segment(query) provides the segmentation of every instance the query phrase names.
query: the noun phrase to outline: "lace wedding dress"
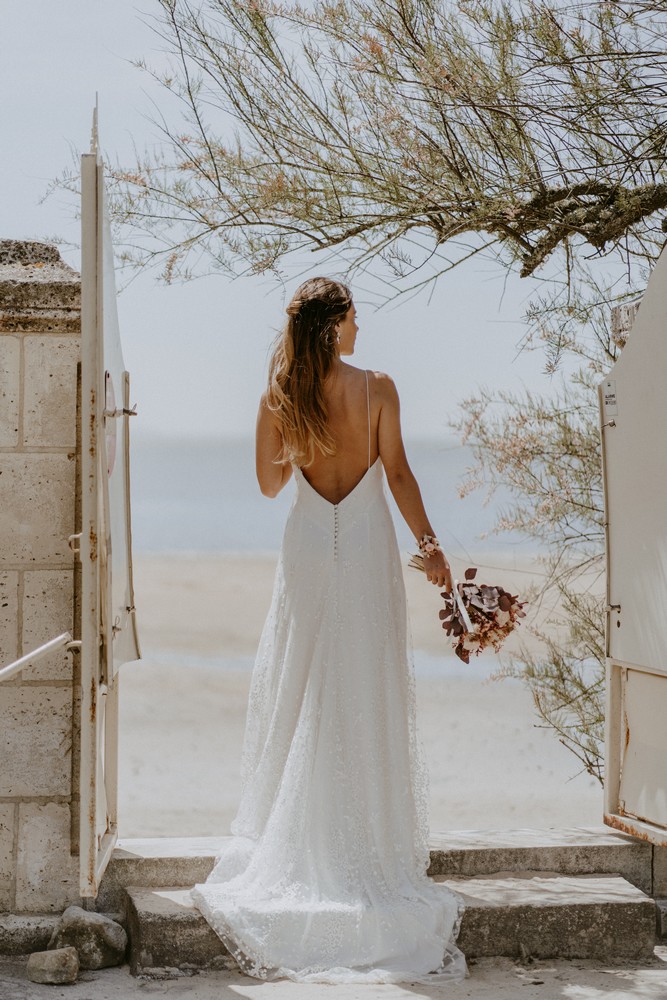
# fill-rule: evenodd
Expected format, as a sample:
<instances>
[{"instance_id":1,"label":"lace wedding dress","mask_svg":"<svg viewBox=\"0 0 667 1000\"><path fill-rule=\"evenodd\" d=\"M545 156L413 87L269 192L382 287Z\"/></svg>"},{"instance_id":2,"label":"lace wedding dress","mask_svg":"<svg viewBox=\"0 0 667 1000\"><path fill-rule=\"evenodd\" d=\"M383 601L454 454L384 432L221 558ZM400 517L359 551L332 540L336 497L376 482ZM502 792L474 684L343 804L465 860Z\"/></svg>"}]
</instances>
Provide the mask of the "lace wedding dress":
<instances>
[{"instance_id":1,"label":"lace wedding dress","mask_svg":"<svg viewBox=\"0 0 667 1000\"><path fill-rule=\"evenodd\" d=\"M428 781L416 736L414 677L408 651L405 594L397 542L384 491L381 459L370 465L356 487L336 505L320 496L297 468L295 498L287 520L270 608L252 677L242 763L242 797L231 833L207 882L194 887L191 898L246 973L265 979L284 977L303 982L433 982L462 979L466 973L465 959L455 943L462 911L460 898L428 878Z\"/></svg>"}]
</instances>

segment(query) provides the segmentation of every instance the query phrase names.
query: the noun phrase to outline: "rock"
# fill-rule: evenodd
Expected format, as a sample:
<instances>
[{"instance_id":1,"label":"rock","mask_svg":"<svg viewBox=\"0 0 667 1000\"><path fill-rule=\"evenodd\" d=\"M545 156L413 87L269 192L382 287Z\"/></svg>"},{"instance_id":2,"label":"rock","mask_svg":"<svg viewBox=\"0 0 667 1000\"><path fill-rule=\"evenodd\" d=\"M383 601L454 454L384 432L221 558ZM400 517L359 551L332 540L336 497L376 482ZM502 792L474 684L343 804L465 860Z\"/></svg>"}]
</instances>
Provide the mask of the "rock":
<instances>
[{"instance_id":1,"label":"rock","mask_svg":"<svg viewBox=\"0 0 667 1000\"><path fill-rule=\"evenodd\" d=\"M49 943L49 949L56 949L72 945L78 952L80 967L87 970L94 970L119 965L123 962L127 944L127 934L121 925L103 914L84 910L77 906L70 906L64 912Z\"/></svg>"},{"instance_id":2,"label":"rock","mask_svg":"<svg viewBox=\"0 0 667 1000\"><path fill-rule=\"evenodd\" d=\"M79 970L79 957L75 948L69 946L50 950L32 953L29 957L27 965L27 976L29 980L36 983L57 985L72 984L76 981Z\"/></svg>"}]
</instances>

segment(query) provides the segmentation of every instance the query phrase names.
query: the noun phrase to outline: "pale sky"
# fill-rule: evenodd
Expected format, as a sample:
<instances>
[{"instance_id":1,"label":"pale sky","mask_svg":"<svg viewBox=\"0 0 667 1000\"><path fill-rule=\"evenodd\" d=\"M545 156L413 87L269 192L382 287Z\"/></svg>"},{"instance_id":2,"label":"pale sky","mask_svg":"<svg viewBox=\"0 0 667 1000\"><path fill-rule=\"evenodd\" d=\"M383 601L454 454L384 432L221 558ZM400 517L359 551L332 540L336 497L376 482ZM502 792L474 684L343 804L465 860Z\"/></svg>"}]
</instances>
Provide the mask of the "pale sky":
<instances>
[{"instance_id":1,"label":"pale sky","mask_svg":"<svg viewBox=\"0 0 667 1000\"><path fill-rule=\"evenodd\" d=\"M0 163L0 237L43 239L59 235L77 245L60 250L67 262L79 270L79 227L73 198L60 191L39 204L49 181L71 163L71 150L87 152L96 90L99 95L100 140L106 154L130 164L133 141L140 150L156 141L156 130L145 117L151 113L151 99L166 108L160 88L128 61L141 57L160 64L160 40L141 20L141 12L158 12L154 0L61 0L23 0L0 5L0 77L4 98L0 112L4 150ZM283 289L271 278L251 277L233 281L214 275L184 285L162 286L148 273L135 278L118 298L125 359L140 415L132 432L142 436L240 436L253 433L258 398L264 385L268 347L282 321L285 300L306 274L322 271L303 256L290 267L295 278ZM446 421L457 413L459 401L483 385L490 388L554 391L549 379L542 374L544 360L540 352L516 352L524 330L520 319L536 284L507 274L497 264L476 260L442 278L429 304L427 294L378 311L359 291L356 296L360 328L354 364L387 372L395 378L401 397L405 437L439 437L450 434Z\"/></svg>"}]
</instances>

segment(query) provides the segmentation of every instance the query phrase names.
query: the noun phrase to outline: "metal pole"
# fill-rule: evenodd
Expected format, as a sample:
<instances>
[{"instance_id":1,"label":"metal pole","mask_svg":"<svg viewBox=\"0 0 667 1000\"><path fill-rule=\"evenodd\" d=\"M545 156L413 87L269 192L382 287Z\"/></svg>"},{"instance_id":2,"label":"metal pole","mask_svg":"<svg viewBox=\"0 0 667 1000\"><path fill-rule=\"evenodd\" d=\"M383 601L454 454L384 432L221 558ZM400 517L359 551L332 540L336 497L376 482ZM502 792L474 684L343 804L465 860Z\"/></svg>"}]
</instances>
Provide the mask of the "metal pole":
<instances>
[{"instance_id":1,"label":"metal pole","mask_svg":"<svg viewBox=\"0 0 667 1000\"><path fill-rule=\"evenodd\" d=\"M80 647L80 642L73 640L70 632L65 632L15 661L0 669L0 681L7 680L25 668L52 652L62 647L67 647L68 650L72 649L76 649Z\"/></svg>"}]
</instances>

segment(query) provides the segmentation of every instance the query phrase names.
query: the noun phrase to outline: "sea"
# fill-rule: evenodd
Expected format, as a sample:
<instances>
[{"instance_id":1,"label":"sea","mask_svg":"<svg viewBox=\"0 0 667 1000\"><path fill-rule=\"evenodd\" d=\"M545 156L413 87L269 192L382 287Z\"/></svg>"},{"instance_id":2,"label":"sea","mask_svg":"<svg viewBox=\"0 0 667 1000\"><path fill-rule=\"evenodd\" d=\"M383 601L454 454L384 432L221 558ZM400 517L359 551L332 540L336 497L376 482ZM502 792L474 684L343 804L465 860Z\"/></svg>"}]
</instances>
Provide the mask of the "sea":
<instances>
[{"instance_id":1,"label":"sea","mask_svg":"<svg viewBox=\"0 0 667 1000\"><path fill-rule=\"evenodd\" d=\"M142 437L132 442L131 459L133 548L138 552L276 552L280 547L284 524L293 496L294 484L291 480L275 500L261 496L255 476L253 439L174 439ZM506 490L499 490L488 499L486 489L478 490L461 499L458 492L467 468L475 464L471 449L452 439L440 441L406 441L408 460L420 486L428 516L447 554L476 565L494 555L501 556L503 566L519 566L539 551L536 541L511 532L494 533L495 521L512 500ZM401 551L414 551L414 540L387 490Z\"/></svg>"},{"instance_id":2,"label":"sea","mask_svg":"<svg viewBox=\"0 0 667 1000\"><path fill-rule=\"evenodd\" d=\"M276 499L263 498L256 482L253 439L183 440L144 437L132 442L131 459L132 531L134 553L276 553L280 547L286 517L294 494L294 481L290 481ZM412 440L405 443L409 461L420 487L428 515L447 555L479 568L524 570L540 553L536 542L513 532L493 533L494 523L512 499L507 491L498 490L489 498L483 489L461 498L458 491L467 469L475 463L470 449L451 439L441 442ZM465 667L454 655L446 642L441 655L436 656L415 648L414 662L417 677L473 677L487 679L499 666L499 657L490 650ZM160 661L168 664L172 659L184 667L212 667L216 669L251 671L254 658L246 656L186 656L161 650ZM387 490L401 551L406 555L416 551L415 541Z\"/></svg>"}]
</instances>

